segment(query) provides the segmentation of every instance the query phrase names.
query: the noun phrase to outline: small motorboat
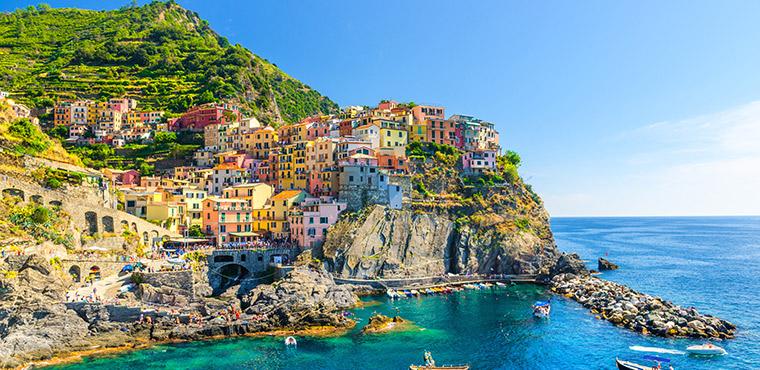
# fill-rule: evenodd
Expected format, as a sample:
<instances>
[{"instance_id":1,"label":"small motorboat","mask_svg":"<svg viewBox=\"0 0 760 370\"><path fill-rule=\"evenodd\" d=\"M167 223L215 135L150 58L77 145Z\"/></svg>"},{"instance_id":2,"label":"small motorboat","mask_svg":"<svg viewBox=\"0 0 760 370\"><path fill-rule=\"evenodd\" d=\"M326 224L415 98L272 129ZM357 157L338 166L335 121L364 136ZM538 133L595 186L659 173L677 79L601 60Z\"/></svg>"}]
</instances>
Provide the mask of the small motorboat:
<instances>
[{"instance_id":1,"label":"small motorboat","mask_svg":"<svg viewBox=\"0 0 760 370\"><path fill-rule=\"evenodd\" d=\"M470 369L469 365L455 365L453 366L449 365L437 366L432 356L431 352L425 351L423 357L426 365L410 365L409 369L412 370L468 370Z\"/></svg>"},{"instance_id":2,"label":"small motorboat","mask_svg":"<svg viewBox=\"0 0 760 370\"><path fill-rule=\"evenodd\" d=\"M289 337L286 337L284 342L286 346L293 346L293 347L297 346L297 342L295 338L291 336L287 336Z\"/></svg>"},{"instance_id":3,"label":"small motorboat","mask_svg":"<svg viewBox=\"0 0 760 370\"><path fill-rule=\"evenodd\" d=\"M539 318L544 318L549 316L551 311L551 306L550 301L536 301L532 307L533 311L533 316Z\"/></svg>"},{"instance_id":4,"label":"small motorboat","mask_svg":"<svg viewBox=\"0 0 760 370\"><path fill-rule=\"evenodd\" d=\"M644 360L655 362L658 365L643 365L628 361L624 361L616 358L616 363L617 369L622 370L649 370L656 369L656 366L665 363L670 363L670 359L665 358L657 356L652 356L648 355L643 357ZM669 368L673 369L672 367Z\"/></svg>"},{"instance_id":5,"label":"small motorboat","mask_svg":"<svg viewBox=\"0 0 760 370\"><path fill-rule=\"evenodd\" d=\"M500 287L503 287L507 285L501 282L496 282L495 284Z\"/></svg>"},{"instance_id":6,"label":"small motorboat","mask_svg":"<svg viewBox=\"0 0 760 370\"><path fill-rule=\"evenodd\" d=\"M687 347L686 351L691 355L706 356L715 356L724 355L728 353L722 348L713 344L709 342L701 345L695 345Z\"/></svg>"},{"instance_id":7,"label":"small motorboat","mask_svg":"<svg viewBox=\"0 0 760 370\"><path fill-rule=\"evenodd\" d=\"M388 289L386 292L387 296L390 298L397 298L398 296L392 289Z\"/></svg>"}]
</instances>

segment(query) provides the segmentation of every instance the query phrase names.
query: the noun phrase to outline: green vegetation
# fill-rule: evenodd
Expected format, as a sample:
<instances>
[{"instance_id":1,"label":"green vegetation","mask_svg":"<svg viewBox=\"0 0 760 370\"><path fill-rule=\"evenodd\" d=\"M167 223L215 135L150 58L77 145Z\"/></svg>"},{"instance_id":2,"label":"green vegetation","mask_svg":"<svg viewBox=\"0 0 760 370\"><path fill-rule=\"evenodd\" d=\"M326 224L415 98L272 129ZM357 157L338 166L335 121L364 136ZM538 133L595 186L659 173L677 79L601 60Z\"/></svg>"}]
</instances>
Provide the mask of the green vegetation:
<instances>
[{"instance_id":1,"label":"green vegetation","mask_svg":"<svg viewBox=\"0 0 760 370\"><path fill-rule=\"evenodd\" d=\"M189 229L188 230L188 237L195 238L200 238L205 236L201 229L200 225L191 225Z\"/></svg>"},{"instance_id":2,"label":"green vegetation","mask_svg":"<svg viewBox=\"0 0 760 370\"><path fill-rule=\"evenodd\" d=\"M21 118L9 120L5 117L0 117L0 146L9 149L17 155L28 155L40 157L61 162L76 164L82 164L76 157L72 157L57 141L52 140L35 124L26 118Z\"/></svg>"},{"instance_id":3,"label":"green vegetation","mask_svg":"<svg viewBox=\"0 0 760 370\"><path fill-rule=\"evenodd\" d=\"M48 241L70 248L73 246L73 236L64 232L69 221L68 215L63 211L57 208L49 208L32 202L24 203L18 202L18 198L12 197L4 197L0 202L0 214L3 215L0 225L0 230L2 230L4 235L26 237L34 238L37 242Z\"/></svg>"},{"instance_id":4,"label":"green vegetation","mask_svg":"<svg viewBox=\"0 0 760 370\"><path fill-rule=\"evenodd\" d=\"M176 160L182 162L189 162L192 158L193 152L201 147L203 138L197 134L189 133L157 132L152 142L144 143L130 143L119 149L115 149L106 144L101 143L84 145L69 145L68 150L80 158L85 165L97 169L106 168L104 167L119 169L136 169L144 176L154 175L156 162L171 160Z\"/></svg>"},{"instance_id":5,"label":"green vegetation","mask_svg":"<svg viewBox=\"0 0 760 370\"><path fill-rule=\"evenodd\" d=\"M61 99L87 98L101 100L116 96L138 97L144 109L159 109L178 114L197 104L221 100L236 101L247 111L267 123L277 123L280 117L287 122L294 122L308 115L337 111L337 105L314 90L284 73L272 64L239 45L231 45L227 39L217 34L196 13L182 8L172 1L166 2L155 1L142 7L127 7L111 11L95 11L65 8L55 9L44 6L0 14L0 89L10 91L17 100L33 107L49 107Z\"/></svg>"}]
</instances>

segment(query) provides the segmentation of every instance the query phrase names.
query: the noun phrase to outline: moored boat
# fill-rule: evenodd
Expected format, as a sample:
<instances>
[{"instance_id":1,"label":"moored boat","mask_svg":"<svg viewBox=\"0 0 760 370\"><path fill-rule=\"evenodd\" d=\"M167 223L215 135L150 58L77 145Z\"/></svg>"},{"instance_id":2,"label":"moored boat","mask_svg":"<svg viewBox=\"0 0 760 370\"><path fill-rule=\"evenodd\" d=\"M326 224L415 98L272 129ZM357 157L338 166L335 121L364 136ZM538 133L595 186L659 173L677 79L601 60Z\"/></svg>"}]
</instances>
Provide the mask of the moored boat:
<instances>
[{"instance_id":1,"label":"moored boat","mask_svg":"<svg viewBox=\"0 0 760 370\"><path fill-rule=\"evenodd\" d=\"M701 345L695 345L687 347L686 351L691 355L706 356L715 356L724 355L728 353L722 348L713 344L709 342Z\"/></svg>"},{"instance_id":2,"label":"moored boat","mask_svg":"<svg viewBox=\"0 0 760 370\"><path fill-rule=\"evenodd\" d=\"M470 369L469 365L444 365L440 366L436 365L435 361L432 356L431 352L425 351L423 358L425 362L425 365L410 365L409 369L412 370L468 370Z\"/></svg>"},{"instance_id":3,"label":"moored boat","mask_svg":"<svg viewBox=\"0 0 760 370\"><path fill-rule=\"evenodd\" d=\"M533 311L533 316L539 318L544 318L549 316L551 311L551 306L550 301L536 301L532 307Z\"/></svg>"},{"instance_id":4,"label":"moored boat","mask_svg":"<svg viewBox=\"0 0 760 370\"><path fill-rule=\"evenodd\" d=\"M295 338L291 336L288 336L285 340L284 342L286 346L296 346L297 344L297 342Z\"/></svg>"},{"instance_id":5,"label":"moored boat","mask_svg":"<svg viewBox=\"0 0 760 370\"><path fill-rule=\"evenodd\" d=\"M616 363L617 369L622 370L648 370L657 369L658 367L662 368L662 363L670 363L670 360L666 358L655 356L644 356L643 359L657 363L656 366L647 365L643 365L628 361L621 360L616 357ZM669 368L672 370L674 369L671 365Z\"/></svg>"}]
</instances>

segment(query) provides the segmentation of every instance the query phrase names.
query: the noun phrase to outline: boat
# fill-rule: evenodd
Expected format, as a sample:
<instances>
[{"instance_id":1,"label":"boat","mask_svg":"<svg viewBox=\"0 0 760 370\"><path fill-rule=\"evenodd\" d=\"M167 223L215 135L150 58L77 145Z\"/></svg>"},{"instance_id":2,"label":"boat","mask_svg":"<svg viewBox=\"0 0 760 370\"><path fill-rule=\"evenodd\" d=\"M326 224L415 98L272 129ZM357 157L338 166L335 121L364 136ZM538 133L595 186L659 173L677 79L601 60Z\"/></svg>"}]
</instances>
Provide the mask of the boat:
<instances>
[{"instance_id":1,"label":"boat","mask_svg":"<svg viewBox=\"0 0 760 370\"><path fill-rule=\"evenodd\" d=\"M551 306L550 301L536 301L532 307L533 309L533 316L539 318L544 318L549 316L551 311Z\"/></svg>"},{"instance_id":2,"label":"boat","mask_svg":"<svg viewBox=\"0 0 760 370\"><path fill-rule=\"evenodd\" d=\"M468 370L470 369L469 365L444 365L440 366L436 365L435 361L432 356L431 352L425 351L423 357L426 365L410 365L409 369L412 370Z\"/></svg>"},{"instance_id":3,"label":"boat","mask_svg":"<svg viewBox=\"0 0 760 370\"><path fill-rule=\"evenodd\" d=\"M419 296L419 294L420 294L418 290L413 290L415 289L411 290L411 293L415 296Z\"/></svg>"},{"instance_id":4,"label":"boat","mask_svg":"<svg viewBox=\"0 0 760 370\"><path fill-rule=\"evenodd\" d=\"M286 346L297 346L297 342L295 338L291 336L289 336L285 338L285 342L284 340Z\"/></svg>"},{"instance_id":5,"label":"boat","mask_svg":"<svg viewBox=\"0 0 760 370\"><path fill-rule=\"evenodd\" d=\"M411 291L407 290L404 290L403 292L406 297L412 297L412 295L413 295Z\"/></svg>"},{"instance_id":6,"label":"boat","mask_svg":"<svg viewBox=\"0 0 760 370\"><path fill-rule=\"evenodd\" d=\"M397 298L398 296L392 289L388 289L386 292L387 296L390 298Z\"/></svg>"},{"instance_id":7,"label":"boat","mask_svg":"<svg viewBox=\"0 0 760 370\"><path fill-rule=\"evenodd\" d=\"M501 282L496 282L495 284L498 286L503 287L507 285Z\"/></svg>"},{"instance_id":8,"label":"boat","mask_svg":"<svg viewBox=\"0 0 760 370\"><path fill-rule=\"evenodd\" d=\"M728 353L722 348L713 344L709 342L701 345L695 345L687 347L686 351L691 355L706 356L715 356L724 355Z\"/></svg>"},{"instance_id":9,"label":"boat","mask_svg":"<svg viewBox=\"0 0 760 370\"><path fill-rule=\"evenodd\" d=\"M616 357L616 363L617 369L622 370L649 370L656 369L656 366L647 365L643 365L628 361L621 360ZM657 356L651 356L649 355L642 357L646 360L654 362L660 365L663 363L670 363L669 359ZM671 365L670 369L673 369Z\"/></svg>"}]
</instances>

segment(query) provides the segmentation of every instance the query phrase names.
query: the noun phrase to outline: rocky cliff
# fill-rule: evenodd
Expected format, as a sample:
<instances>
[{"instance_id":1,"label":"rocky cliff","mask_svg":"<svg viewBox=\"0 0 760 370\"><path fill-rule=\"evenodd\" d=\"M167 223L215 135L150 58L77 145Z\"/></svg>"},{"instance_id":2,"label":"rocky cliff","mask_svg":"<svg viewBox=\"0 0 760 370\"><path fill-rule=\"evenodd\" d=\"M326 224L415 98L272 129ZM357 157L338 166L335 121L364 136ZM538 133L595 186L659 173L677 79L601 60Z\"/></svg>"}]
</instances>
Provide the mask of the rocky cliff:
<instances>
[{"instance_id":1,"label":"rocky cliff","mask_svg":"<svg viewBox=\"0 0 760 370\"><path fill-rule=\"evenodd\" d=\"M412 210L394 210L381 206L374 206L366 211L368 215L359 219L342 221L332 229L323 248L323 257L332 271L341 276L350 277L375 277L432 276L447 273L514 274L546 274L557 258L557 249L552 239L540 237L529 231L518 230L506 233L500 232L495 225L461 225L444 213L423 213Z\"/></svg>"}]
</instances>

